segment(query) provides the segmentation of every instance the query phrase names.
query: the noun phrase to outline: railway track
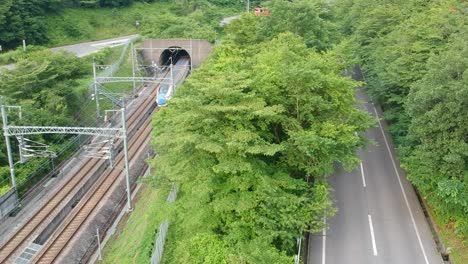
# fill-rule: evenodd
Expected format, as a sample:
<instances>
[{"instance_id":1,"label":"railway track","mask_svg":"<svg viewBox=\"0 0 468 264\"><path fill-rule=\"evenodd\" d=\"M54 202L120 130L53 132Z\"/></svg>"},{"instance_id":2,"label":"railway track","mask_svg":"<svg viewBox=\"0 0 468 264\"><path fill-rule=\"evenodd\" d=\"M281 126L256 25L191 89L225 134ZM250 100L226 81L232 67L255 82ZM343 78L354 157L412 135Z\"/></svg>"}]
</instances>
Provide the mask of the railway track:
<instances>
[{"instance_id":1,"label":"railway track","mask_svg":"<svg viewBox=\"0 0 468 264\"><path fill-rule=\"evenodd\" d=\"M124 172L118 169L114 169L105 175L105 177L101 179L94 190L90 192L86 199L83 199L76 211L67 220L51 239L50 238L43 248L33 261L33 263L38 263L42 264L54 262L68 243L78 231L82 225L107 193L108 190L121 179L124 177ZM142 131L135 139L130 142L129 152L129 156L136 160L138 155L135 155L139 150L149 142L152 129L150 120L148 118L142 127ZM121 153L117 157L116 167L123 167L124 165L123 154ZM181 72L177 73L180 77Z\"/></svg>"},{"instance_id":2,"label":"railway track","mask_svg":"<svg viewBox=\"0 0 468 264\"><path fill-rule=\"evenodd\" d=\"M34 214L32 218L15 233L12 238L5 243L0 250L0 263L4 263L17 252L20 248L24 248L29 241L27 241L37 230L42 224L50 221L60 210L66 202L67 198L83 185L86 180L88 175L92 174L99 170L100 167L107 166L106 160L88 159L81 170L75 175L53 195L52 199L46 203L43 207ZM136 126L135 122L138 116L141 112L136 110L130 118L129 123L133 125L129 127L129 131L134 130Z\"/></svg>"},{"instance_id":3,"label":"railway track","mask_svg":"<svg viewBox=\"0 0 468 264\"><path fill-rule=\"evenodd\" d=\"M33 263L52 263L57 257L73 236L106 194L113 184L124 177L124 172L118 168L124 166L123 154L121 152L116 163L116 168L99 180L97 188L95 188L84 197L75 210L65 222L47 242L33 261ZM129 153L130 156L134 156L139 149L148 141L151 131L150 121L148 120L144 125L144 130L140 133L136 139L130 142Z\"/></svg>"},{"instance_id":4,"label":"railway track","mask_svg":"<svg viewBox=\"0 0 468 264\"><path fill-rule=\"evenodd\" d=\"M85 163L82 169L60 188L44 206L40 209L17 231L14 234L0 249L0 263L12 262L11 258L28 244L31 240L33 235L37 234L41 226L56 215L70 195L80 187L90 173L95 173L101 167L106 165L104 160L89 159ZM151 92L138 109L130 113L127 121L129 134L129 141L132 142L133 135L136 134L143 120L145 126L149 127L149 121L144 121L147 115L150 115L154 110L154 100L159 84ZM108 176L113 173L107 173ZM144 134L149 138L149 135ZM149 128L145 128L145 131Z\"/></svg>"}]
</instances>

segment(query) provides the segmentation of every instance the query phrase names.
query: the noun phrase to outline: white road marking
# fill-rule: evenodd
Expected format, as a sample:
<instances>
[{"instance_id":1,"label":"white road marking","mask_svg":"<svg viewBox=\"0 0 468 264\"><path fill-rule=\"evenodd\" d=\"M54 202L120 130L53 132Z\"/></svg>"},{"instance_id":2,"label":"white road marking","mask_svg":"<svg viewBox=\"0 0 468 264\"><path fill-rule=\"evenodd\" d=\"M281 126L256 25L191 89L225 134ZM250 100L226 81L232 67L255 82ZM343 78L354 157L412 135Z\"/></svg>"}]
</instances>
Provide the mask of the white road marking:
<instances>
[{"instance_id":1,"label":"white road marking","mask_svg":"<svg viewBox=\"0 0 468 264\"><path fill-rule=\"evenodd\" d=\"M378 113L375 107L373 105L373 109L376 115L379 125L382 134L389 154L399 183L400 188L410 215L415 232L418 239L419 245L421 249L426 264L430 264L429 263L419 232L419 231L417 226L410 206L405 192L403 186L401 179L401 177L397 169L397 167L390 149L390 147L383 129Z\"/></svg>"},{"instance_id":2,"label":"white road marking","mask_svg":"<svg viewBox=\"0 0 468 264\"><path fill-rule=\"evenodd\" d=\"M369 213L368 218L370 231L372 243L373 248L373 252L374 256L376 256L378 255L375 239L374 230L373 226L372 219L371 215Z\"/></svg>"},{"instance_id":3,"label":"white road marking","mask_svg":"<svg viewBox=\"0 0 468 264\"><path fill-rule=\"evenodd\" d=\"M361 174L363 183L363 187L366 187L366 182L364 172L363 165L361 161L360 166Z\"/></svg>"},{"instance_id":4,"label":"white road marking","mask_svg":"<svg viewBox=\"0 0 468 264\"><path fill-rule=\"evenodd\" d=\"M366 187L366 183L365 178L363 166L362 162L361 161L360 166L361 174L363 183L363 187ZM358 133L356 132L354 132L357 137L358 135Z\"/></svg>"},{"instance_id":5,"label":"white road marking","mask_svg":"<svg viewBox=\"0 0 468 264\"><path fill-rule=\"evenodd\" d=\"M92 46L99 46L111 44L112 45L119 44L123 42L125 42L129 40L128 38L124 38L126 39L122 39L110 41L104 42L93 44L89 45Z\"/></svg>"},{"instance_id":6,"label":"white road marking","mask_svg":"<svg viewBox=\"0 0 468 264\"><path fill-rule=\"evenodd\" d=\"M326 227L324 227L322 233L322 264L325 264L326 262L326 235L327 235L326 231ZM326 216L324 216L324 222L326 225Z\"/></svg>"}]
</instances>

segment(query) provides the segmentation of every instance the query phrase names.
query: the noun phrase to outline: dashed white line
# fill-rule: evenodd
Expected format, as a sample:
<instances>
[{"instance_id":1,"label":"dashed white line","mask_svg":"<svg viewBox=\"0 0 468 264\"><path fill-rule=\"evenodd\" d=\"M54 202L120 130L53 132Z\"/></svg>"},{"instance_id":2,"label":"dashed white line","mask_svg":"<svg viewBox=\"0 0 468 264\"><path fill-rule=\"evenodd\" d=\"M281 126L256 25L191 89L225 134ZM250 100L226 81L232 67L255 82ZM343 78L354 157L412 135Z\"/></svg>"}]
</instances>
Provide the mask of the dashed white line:
<instances>
[{"instance_id":1,"label":"dashed white line","mask_svg":"<svg viewBox=\"0 0 468 264\"><path fill-rule=\"evenodd\" d=\"M373 255L376 256L378 255L375 239L374 230L373 226L372 219L371 215L369 213L368 218L370 231L372 243L373 249Z\"/></svg>"},{"instance_id":2,"label":"dashed white line","mask_svg":"<svg viewBox=\"0 0 468 264\"><path fill-rule=\"evenodd\" d=\"M364 171L362 161L360 164L361 175L362 177L363 187L366 187L366 183Z\"/></svg>"},{"instance_id":3,"label":"dashed white line","mask_svg":"<svg viewBox=\"0 0 468 264\"><path fill-rule=\"evenodd\" d=\"M373 105L373 109L376 115L379 125L382 134L389 154L399 183L400 188L410 215L415 232L418 239L419 245L421 249L426 264L430 264L429 263L419 232L419 231L417 226L410 206L405 192L403 186L401 179L401 177L397 169L397 167L390 149L390 147L382 126L378 113L375 107Z\"/></svg>"}]
</instances>

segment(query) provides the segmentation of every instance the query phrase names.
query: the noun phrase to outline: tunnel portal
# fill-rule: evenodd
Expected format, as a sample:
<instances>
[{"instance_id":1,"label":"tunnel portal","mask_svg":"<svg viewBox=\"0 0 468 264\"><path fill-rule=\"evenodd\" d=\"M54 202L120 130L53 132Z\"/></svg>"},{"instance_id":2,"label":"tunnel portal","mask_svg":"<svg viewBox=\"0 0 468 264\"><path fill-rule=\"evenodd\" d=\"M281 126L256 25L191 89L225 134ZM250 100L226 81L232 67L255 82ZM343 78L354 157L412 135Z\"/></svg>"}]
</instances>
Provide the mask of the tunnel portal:
<instances>
[{"instance_id":1,"label":"tunnel portal","mask_svg":"<svg viewBox=\"0 0 468 264\"><path fill-rule=\"evenodd\" d=\"M187 57L191 60L189 53L184 49L180 47L175 46L165 49L161 54L159 60L159 65L162 66L168 66L172 63L174 64L182 57Z\"/></svg>"},{"instance_id":2,"label":"tunnel portal","mask_svg":"<svg viewBox=\"0 0 468 264\"><path fill-rule=\"evenodd\" d=\"M156 63L161 66L170 64L170 57L172 56L174 64L176 59L189 55L191 68L197 68L203 60L207 58L212 49L211 43L206 40L184 39L147 39L142 43L140 55L141 55L143 60L149 64Z\"/></svg>"}]
</instances>

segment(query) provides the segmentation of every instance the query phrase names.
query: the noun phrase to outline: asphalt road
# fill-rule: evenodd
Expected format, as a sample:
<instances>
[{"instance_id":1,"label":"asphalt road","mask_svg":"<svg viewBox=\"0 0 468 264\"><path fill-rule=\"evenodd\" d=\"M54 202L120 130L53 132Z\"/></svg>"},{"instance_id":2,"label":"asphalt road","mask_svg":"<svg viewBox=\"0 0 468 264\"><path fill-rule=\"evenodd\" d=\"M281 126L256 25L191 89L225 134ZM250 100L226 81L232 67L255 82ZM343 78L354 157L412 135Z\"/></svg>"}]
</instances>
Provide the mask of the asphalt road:
<instances>
[{"instance_id":1,"label":"asphalt road","mask_svg":"<svg viewBox=\"0 0 468 264\"><path fill-rule=\"evenodd\" d=\"M363 135L376 143L358 152L363 164L351 172L345 172L342 167L337 168L337 172L330 177L331 185L334 190L335 205L338 209L337 215L330 219L326 220L330 228L318 234L311 234L309 239L308 264L443 264L442 258L438 253L431 233L416 195L399 165L385 122L380 120L377 127L369 130ZM372 116L377 118L382 116L380 109L372 104L364 93L358 91L357 98L361 103L360 107Z\"/></svg>"},{"instance_id":2,"label":"asphalt road","mask_svg":"<svg viewBox=\"0 0 468 264\"><path fill-rule=\"evenodd\" d=\"M102 49L108 47L114 47L118 46L123 45L128 41L132 39L139 38L141 35L129 35L131 36L126 36L115 38L97 41L81 43L77 44L51 48L51 51L55 52L60 51L66 51L74 53L78 57L83 57L93 53L97 52ZM15 69L15 64L9 64L7 65L1 65L0 68L5 68L11 70Z\"/></svg>"},{"instance_id":3,"label":"asphalt road","mask_svg":"<svg viewBox=\"0 0 468 264\"><path fill-rule=\"evenodd\" d=\"M65 46L53 48L50 49L53 51L68 51L74 53L78 57L83 57L90 54L94 53L104 48L109 47L113 47L125 44L129 40L140 37L137 35L131 35L129 36L125 36L116 38L97 41Z\"/></svg>"}]
</instances>

